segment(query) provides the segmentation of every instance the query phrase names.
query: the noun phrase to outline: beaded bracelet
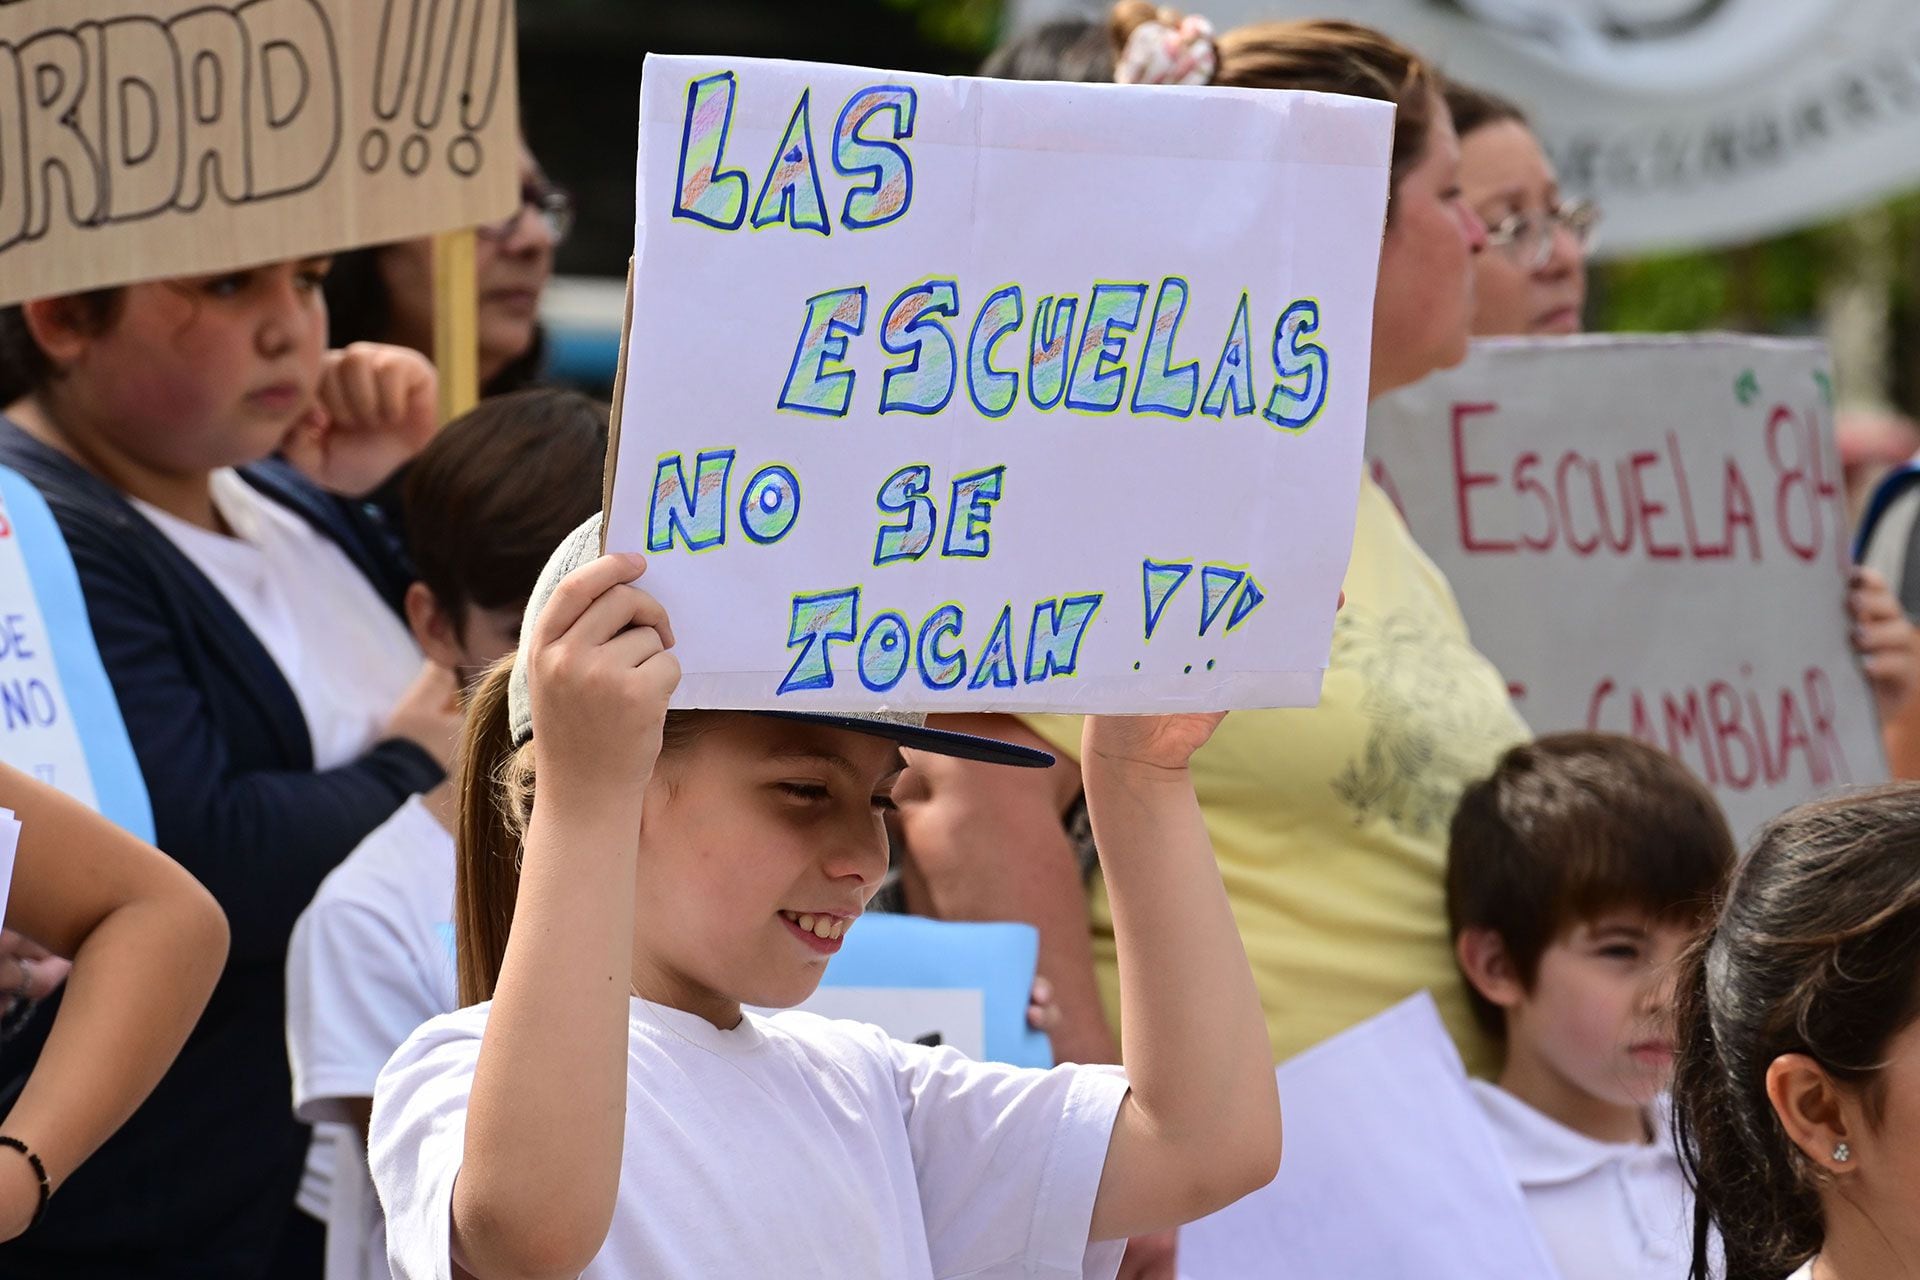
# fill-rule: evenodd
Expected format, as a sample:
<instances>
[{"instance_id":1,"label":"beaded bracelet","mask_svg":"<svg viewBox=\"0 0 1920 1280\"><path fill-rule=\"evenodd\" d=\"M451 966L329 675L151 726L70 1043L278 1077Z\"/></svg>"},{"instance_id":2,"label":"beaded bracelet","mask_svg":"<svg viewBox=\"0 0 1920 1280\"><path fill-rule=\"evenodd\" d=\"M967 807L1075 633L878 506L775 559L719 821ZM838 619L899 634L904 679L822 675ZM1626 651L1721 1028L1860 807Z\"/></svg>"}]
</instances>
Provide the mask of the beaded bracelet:
<instances>
[{"instance_id":1,"label":"beaded bracelet","mask_svg":"<svg viewBox=\"0 0 1920 1280\"><path fill-rule=\"evenodd\" d=\"M45 1213L51 1194L51 1184L42 1161L23 1141L10 1136L0 1135L0 1146L16 1150L25 1157L37 1178L39 1190L38 1204L28 1226L28 1230L37 1225Z\"/></svg>"}]
</instances>

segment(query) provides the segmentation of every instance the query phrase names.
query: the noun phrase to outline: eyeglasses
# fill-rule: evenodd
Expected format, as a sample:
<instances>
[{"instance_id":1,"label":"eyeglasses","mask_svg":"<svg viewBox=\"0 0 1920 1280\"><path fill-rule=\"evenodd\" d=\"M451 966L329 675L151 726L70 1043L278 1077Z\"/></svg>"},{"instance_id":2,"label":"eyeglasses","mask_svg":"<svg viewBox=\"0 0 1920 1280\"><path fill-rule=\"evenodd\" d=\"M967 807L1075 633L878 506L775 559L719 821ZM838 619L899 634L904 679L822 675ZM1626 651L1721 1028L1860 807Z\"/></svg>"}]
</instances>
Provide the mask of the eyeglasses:
<instances>
[{"instance_id":1,"label":"eyeglasses","mask_svg":"<svg viewBox=\"0 0 1920 1280\"><path fill-rule=\"evenodd\" d=\"M568 192L542 179L522 185L520 203L513 213L503 220L477 228L476 234L488 240L503 241L513 236L519 228L524 217L530 210L542 221L551 240L556 246L565 240L572 228L575 214L573 200Z\"/></svg>"},{"instance_id":2,"label":"eyeglasses","mask_svg":"<svg viewBox=\"0 0 1920 1280\"><path fill-rule=\"evenodd\" d=\"M1598 208L1586 200L1571 200L1563 203L1542 215L1517 212L1509 215L1489 228L1486 238L1488 246L1499 249L1512 261L1530 271L1540 270L1552 257L1556 227L1564 227L1583 251L1588 247L1599 216Z\"/></svg>"}]
</instances>

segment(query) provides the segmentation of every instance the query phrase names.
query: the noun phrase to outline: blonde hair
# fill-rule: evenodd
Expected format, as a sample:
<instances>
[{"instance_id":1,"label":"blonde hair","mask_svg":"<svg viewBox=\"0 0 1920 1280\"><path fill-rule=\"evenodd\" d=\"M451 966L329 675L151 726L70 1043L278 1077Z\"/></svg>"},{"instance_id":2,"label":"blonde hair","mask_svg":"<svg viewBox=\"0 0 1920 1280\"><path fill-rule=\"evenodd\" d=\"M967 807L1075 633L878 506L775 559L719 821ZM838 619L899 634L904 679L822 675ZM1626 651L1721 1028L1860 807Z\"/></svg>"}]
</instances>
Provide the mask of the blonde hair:
<instances>
[{"instance_id":1,"label":"blonde hair","mask_svg":"<svg viewBox=\"0 0 1920 1280\"><path fill-rule=\"evenodd\" d=\"M522 849L535 798L534 748L531 741L514 746L508 711L508 694L515 657L510 654L493 665L468 696L456 771L456 878L454 916L459 1003L464 1007L493 998L509 938L520 881ZM669 712L663 731L661 759L685 749L719 712Z\"/></svg>"},{"instance_id":2,"label":"blonde hair","mask_svg":"<svg viewBox=\"0 0 1920 1280\"><path fill-rule=\"evenodd\" d=\"M1252 23L1226 31L1216 38L1217 69L1211 83L1222 86L1315 91L1371 98L1394 104L1396 111L1391 167L1395 185L1422 160L1435 111L1445 111L1439 74L1414 52L1374 28L1343 20L1309 19ZM1151 21L1176 28L1184 17L1178 10L1135 0L1121 0L1110 10L1109 29L1116 49L1124 49L1135 28Z\"/></svg>"}]
</instances>

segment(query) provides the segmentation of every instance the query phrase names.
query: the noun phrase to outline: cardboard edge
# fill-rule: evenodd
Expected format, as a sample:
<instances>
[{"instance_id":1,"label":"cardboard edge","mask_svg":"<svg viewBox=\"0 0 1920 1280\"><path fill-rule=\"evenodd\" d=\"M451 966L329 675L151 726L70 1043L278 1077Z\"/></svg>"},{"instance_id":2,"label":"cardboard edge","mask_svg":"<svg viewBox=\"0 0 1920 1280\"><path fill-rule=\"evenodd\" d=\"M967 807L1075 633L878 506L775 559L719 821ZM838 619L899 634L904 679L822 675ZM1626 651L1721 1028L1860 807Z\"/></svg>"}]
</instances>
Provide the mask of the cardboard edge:
<instances>
[{"instance_id":1,"label":"cardboard edge","mask_svg":"<svg viewBox=\"0 0 1920 1280\"><path fill-rule=\"evenodd\" d=\"M634 291L634 260L630 257L628 266L623 314L615 376L611 396L607 449L603 472L602 519L600 534L600 553L605 554L607 532L619 453L630 335L633 315Z\"/></svg>"}]
</instances>

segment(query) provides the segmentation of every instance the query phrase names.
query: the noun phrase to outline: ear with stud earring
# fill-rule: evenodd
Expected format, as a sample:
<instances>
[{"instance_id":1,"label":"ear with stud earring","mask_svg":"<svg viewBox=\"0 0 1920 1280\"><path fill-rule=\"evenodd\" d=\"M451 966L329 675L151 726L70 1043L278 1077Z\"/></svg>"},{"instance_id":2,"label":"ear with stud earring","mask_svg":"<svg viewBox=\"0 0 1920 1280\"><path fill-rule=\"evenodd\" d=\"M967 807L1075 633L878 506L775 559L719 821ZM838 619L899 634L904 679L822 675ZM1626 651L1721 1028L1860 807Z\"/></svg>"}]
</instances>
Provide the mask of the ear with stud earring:
<instances>
[{"instance_id":1,"label":"ear with stud earring","mask_svg":"<svg viewBox=\"0 0 1920 1280\"><path fill-rule=\"evenodd\" d=\"M1851 1158L1852 1154L1849 1144L1843 1141L1836 1144L1832 1152L1832 1159L1837 1163L1847 1163Z\"/></svg>"}]
</instances>

